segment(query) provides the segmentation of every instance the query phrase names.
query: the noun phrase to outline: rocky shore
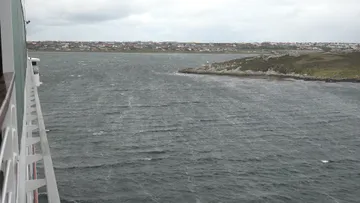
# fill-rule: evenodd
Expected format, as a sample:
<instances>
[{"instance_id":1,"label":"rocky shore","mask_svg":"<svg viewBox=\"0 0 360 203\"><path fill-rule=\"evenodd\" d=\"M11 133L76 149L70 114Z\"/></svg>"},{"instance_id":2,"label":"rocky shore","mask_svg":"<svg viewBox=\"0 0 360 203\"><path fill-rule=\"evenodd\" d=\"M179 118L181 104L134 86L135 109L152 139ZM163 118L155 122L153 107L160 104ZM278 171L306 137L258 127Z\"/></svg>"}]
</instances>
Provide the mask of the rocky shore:
<instances>
[{"instance_id":1,"label":"rocky shore","mask_svg":"<svg viewBox=\"0 0 360 203\"><path fill-rule=\"evenodd\" d=\"M300 55L294 55L288 54L275 56L273 55L250 57L206 65L196 68L187 68L178 71L179 73L194 74L220 75L241 77L262 78L292 79L310 81L341 82L349 82L360 83L360 52L356 52L352 53L316 53Z\"/></svg>"},{"instance_id":2,"label":"rocky shore","mask_svg":"<svg viewBox=\"0 0 360 203\"><path fill-rule=\"evenodd\" d=\"M237 72L233 71L225 72L215 71L201 70L194 68L188 68L177 71L180 73L191 74L213 75L231 76L240 77L256 78L261 79L275 78L282 79L292 79L308 81L315 81L336 82L347 82L360 83L360 79L350 78L325 78L315 77L309 76L297 75L274 73L268 74L270 73L255 73L243 72L239 71Z\"/></svg>"}]
</instances>

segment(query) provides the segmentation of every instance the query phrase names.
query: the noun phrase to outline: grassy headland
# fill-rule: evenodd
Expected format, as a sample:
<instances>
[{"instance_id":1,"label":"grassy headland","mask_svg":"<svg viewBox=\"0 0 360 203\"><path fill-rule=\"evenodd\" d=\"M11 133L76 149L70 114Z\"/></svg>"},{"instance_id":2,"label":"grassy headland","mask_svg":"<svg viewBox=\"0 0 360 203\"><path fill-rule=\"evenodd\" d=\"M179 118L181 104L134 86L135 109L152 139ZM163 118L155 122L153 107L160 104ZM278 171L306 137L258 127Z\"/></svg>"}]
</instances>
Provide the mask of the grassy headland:
<instances>
[{"instance_id":1,"label":"grassy headland","mask_svg":"<svg viewBox=\"0 0 360 203\"><path fill-rule=\"evenodd\" d=\"M288 54L284 55L276 56L267 55L237 59L228 61L215 63L196 68L189 68L178 71L181 73L206 74L224 75L243 76L260 76L264 77L272 76L284 78L290 78L307 80L338 81L360 82L360 52L353 52L351 53L310 53L299 55L292 55Z\"/></svg>"}]
</instances>

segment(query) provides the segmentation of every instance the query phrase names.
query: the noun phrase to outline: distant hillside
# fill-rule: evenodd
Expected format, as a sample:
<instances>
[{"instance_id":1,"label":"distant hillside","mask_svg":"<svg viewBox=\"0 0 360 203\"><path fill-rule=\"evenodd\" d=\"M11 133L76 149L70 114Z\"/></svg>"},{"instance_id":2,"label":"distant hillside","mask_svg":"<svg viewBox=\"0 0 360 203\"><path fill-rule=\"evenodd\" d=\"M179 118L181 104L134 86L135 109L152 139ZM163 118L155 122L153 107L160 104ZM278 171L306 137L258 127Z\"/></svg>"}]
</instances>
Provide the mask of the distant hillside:
<instances>
[{"instance_id":1,"label":"distant hillside","mask_svg":"<svg viewBox=\"0 0 360 203\"><path fill-rule=\"evenodd\" d=\"M360 52L353 52L351 53L310 53L297 56L286 55L278 56L264 56L250 57L211 64L209 65L197 68L191 68L180 70L179 72L184 73L207 74L233 75L240 76L252 76L257 75L270 76L289 77L298 79L313 80L347 81L353 81L360 82Z\"/></svg>"}]
</instances>

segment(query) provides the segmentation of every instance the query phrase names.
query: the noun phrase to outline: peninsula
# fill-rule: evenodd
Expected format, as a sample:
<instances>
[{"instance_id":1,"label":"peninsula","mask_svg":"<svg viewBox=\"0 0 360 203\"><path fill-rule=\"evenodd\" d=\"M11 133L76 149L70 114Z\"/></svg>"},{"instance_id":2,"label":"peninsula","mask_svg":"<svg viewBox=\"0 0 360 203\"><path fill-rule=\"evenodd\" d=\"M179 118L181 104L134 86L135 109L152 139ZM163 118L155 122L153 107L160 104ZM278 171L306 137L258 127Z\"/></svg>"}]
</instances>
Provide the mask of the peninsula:
<instances>
[{"instance_id":1,"label":"peninsula","mask_svg":"<svg viewBox=\"0 0 360 203\"><path fill-rule=\"evenodd\" d=\"M250 57L203 65L202 67L194 68L187 68L179 71L180 73L199 74L204 74L223 75L245 77L254 77L267 78L271 77L282 78L287 78L318 81L335 82L360 82L360 52L338 53L331 53L320 52L316 53L311 53L301 54L291 53L280 55L266 55Z\"/></svg>"}]
</instances>

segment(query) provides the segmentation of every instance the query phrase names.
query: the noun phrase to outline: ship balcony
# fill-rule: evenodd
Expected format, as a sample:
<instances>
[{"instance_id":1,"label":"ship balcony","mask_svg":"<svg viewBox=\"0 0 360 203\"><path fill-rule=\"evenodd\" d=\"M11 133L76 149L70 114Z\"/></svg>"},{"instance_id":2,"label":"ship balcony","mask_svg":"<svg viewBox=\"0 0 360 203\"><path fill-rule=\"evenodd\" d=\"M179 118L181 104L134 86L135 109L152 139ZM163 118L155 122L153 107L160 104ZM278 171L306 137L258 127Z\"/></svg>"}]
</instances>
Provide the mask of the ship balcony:
<instances>
[{"instance_id":1,"label":"ship balcony","mask_svg":"<svg viewBox=\"0 0 360 203\"><path fill-rule=\"evenodd\" d=\"M36 65L32 62L39 59L28 58L27 62L25 82L23 93L23 97L16 97L19 90L15 84L15 79L14 74L3 74L1 82L1 97L2 101L0 109L0 125L1 123L0 139L0 203L15 203L38 202L38 188L46 187L47 198L48 202L55 203L60 203L59 195L49 147L37 89L40 84L37 72L33 70ZM38 162L42 163L44 170L41 179L38 175L36 166ZM24 114L17 112L21 110L21 106L23 106ZM23 115L20 119L16 116L20 116Z\"/></svg>"},{"instance_id":2,"label":"ship balcony","mask_svg":"<svg viewBox=\"0 0 360 203\"><path fill-rule=\"evenodd\" d=\"M0 82L1 93L0 122L1 128L0 135L0 186L1 190L0 197L0 202L10 202L14 201L17 184L15 183L17 179L17 172L16 168L18 167L17 158L19 151L19 139L17 131L17 117L16 113L15 82L14 74L10 73L6 73L2 75Z\"/></svg>"},{"instance_id":3,"label":"ship balcony","mask_svg":"<svg viewBox=\"0 0 360 203\"><path fill-rule=\"evenodd\" d=\"M7 107L8 107L10 102L11 94L16 92L11 91L13 90L14 82L14 73L4 73L0 78L0 118L0 122L1 126L2 126L6 113Z\"/></svg>"}]
</instances>

